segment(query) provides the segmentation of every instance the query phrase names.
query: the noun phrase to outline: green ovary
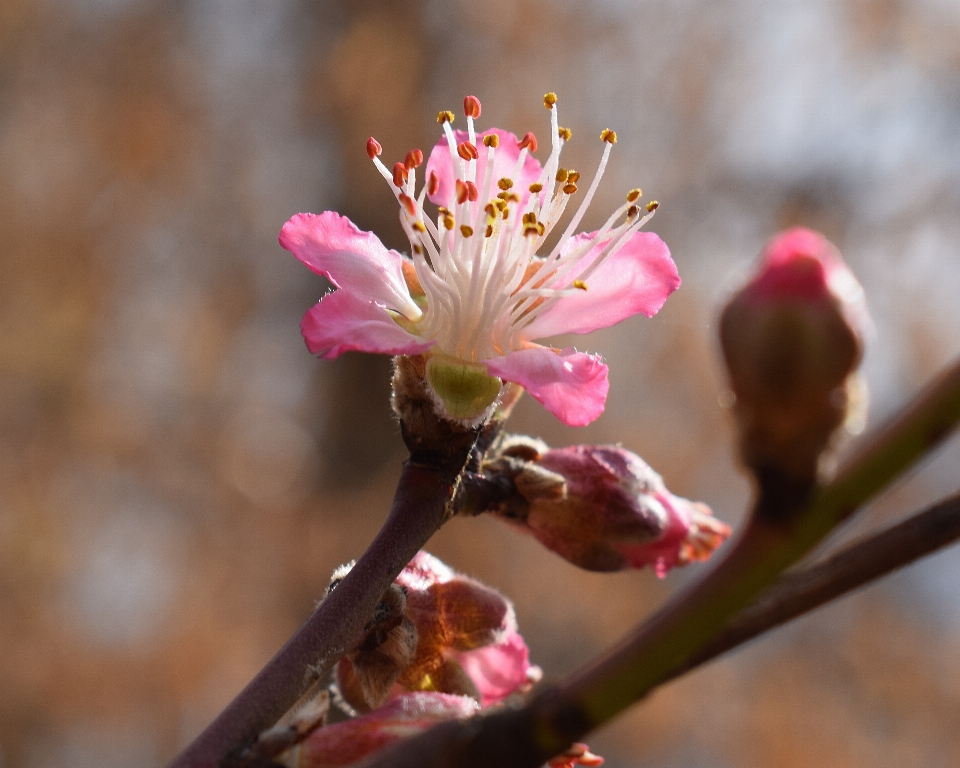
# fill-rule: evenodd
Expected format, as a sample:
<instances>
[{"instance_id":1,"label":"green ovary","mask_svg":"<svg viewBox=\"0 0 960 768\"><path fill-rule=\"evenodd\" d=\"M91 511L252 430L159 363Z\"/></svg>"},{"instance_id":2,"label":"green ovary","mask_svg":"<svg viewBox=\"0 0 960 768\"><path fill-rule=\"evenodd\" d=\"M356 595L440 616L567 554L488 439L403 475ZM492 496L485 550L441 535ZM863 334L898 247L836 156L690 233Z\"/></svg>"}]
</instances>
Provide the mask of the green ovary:
<instances>
[{"instance_id":1,"label":"green ovary","mask_svg":"<svg viewBox=\"0 0 960 768\"><path fill-rule=\"evenodd\" d=\"M455 358L433 354L428 361L426 369L427 380L449 415L458 419L475 419L493 404L500 392L502 384L501 379L488 375L484 365L468 363Z\"/></svg>"}]
</instances>

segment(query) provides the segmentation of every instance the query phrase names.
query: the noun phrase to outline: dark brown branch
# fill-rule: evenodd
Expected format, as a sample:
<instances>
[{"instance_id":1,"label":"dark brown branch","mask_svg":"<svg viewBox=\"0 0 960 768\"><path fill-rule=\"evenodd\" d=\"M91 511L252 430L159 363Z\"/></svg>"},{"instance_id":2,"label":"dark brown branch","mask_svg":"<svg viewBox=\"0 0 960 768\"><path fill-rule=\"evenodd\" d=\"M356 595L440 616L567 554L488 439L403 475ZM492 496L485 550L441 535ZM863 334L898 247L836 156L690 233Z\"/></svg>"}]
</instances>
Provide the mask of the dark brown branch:
<instances>
[{"instance_id":1,"label":"dark brown branch","mask_svg":"<svg viewBox=\"0 0 960 768\"><path fill-rule=\"evenodd\" d=\"M960 538L960 495L956 495L922 511L898 524L849 546L813 566L787 574L766 591L757 602L742 612L719 634L685 663L662 681L668 681L768 631L788 622L872 581L928 555Z\"/></svg>"},{"instance_id":2,"label":"dark brown branch","mask_svg":"<svg viewBox=\"0 0 960 768\"><path fill-rule=\"evenodd\" d=\"M233 748L251 741L263 730L273 725L297 700L316 676L329 669L341 655L361 638L364 628L385 591L404 567L443 523L458 470L408 461L403 467L392 509L380 532L354 567L274 657L192 744L169 764L168 768L189 768L212 767Z\"/></svg>"}]
</instances>

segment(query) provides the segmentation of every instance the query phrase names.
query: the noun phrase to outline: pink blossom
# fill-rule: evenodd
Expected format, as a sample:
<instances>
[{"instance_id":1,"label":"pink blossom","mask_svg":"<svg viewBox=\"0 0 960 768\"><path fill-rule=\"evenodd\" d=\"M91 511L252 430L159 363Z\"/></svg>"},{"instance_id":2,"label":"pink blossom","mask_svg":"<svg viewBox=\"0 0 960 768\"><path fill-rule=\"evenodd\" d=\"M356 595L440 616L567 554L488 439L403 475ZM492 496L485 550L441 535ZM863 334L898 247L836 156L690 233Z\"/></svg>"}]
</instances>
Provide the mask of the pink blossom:
<instances>
[{"instance_id":1,"label":"pink blossom","mask_svg":"<svg viewBox=\"0 0 960 768\"><path fill-rule=\"evenodd\" d=\"M519 140L514 134L495 128L477 134L473 120L480 115L479 102L471 96L466 99L467 131L452 130L453 113L439 115L445 135L432 151L425 168L426 183L417 192L416 179L423 155L416 149L391 171L379 160L380 145L370 139L367 152L398 198L401 222L412 246L410 259L383 246L377 238L334 212L295 215L282 228L279 242L316 273L326 276L336 287L305 315L301 327L310 351L327 359L351 350L398 355L429 355L428 378L442 366L446 376L476 382L478 376L519 384L566 424L585 425L602 414L608 389L607 368L598 355L535 344L538 339L569 333L580 334L615 324L636 314L654 315L681 282L666 245L654 234L638 231L658 207L656 202L640 205L641 190L633 190L597 232L575 234L600 181L616 136L611 130L601 133L604 148L599 167L581 202L549 252L542 249L578 188L579 174L560 167L560 151L571 133L558 125L555 94L543 99L551 115L551 150L543 167L532 155L537 143L531 133ZM463 402L452 402L449 393L434 398L440 414L477 424L495 408L498 386L473 385L485 394L465 393ZM425 199L437 206L435 217L426 214Z\"/></svg>"}]
</instances>

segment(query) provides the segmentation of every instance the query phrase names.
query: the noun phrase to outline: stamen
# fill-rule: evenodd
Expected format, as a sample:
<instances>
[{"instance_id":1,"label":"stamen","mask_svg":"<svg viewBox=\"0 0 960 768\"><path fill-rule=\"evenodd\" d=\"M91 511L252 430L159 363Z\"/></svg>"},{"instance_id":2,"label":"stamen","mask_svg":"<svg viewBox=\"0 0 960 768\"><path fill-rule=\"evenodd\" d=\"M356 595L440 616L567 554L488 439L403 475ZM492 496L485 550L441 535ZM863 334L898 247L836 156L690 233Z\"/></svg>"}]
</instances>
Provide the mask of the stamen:
<instances>
[{"instance_id":1,"label":"stamen","mask_svg":"<svg viewBox=\"0 0 960 768\"><path fill-rule=\"evenodd\" d=\"M568 172L566 181L569 183L574 184L578 182L580 178L581 174L576 171L571 169Z\"/></svg>"},{"instance_id":2,"label":"stamen","mask_svg":"<svg viewBox=\"0 0 960 768\"><path fill-rule=\"evenodd\" d=\"M564 141L569 141L572 136L572 132L570 129L563 127L558 127L558 137Z\"/></svg>"},{"instance_id":3,"label":"stamen","mask_svg":"<svg viewBox=\"0 0 960 768\"><path fill-rule=\"evenodd\" d=\"M572 283L575 288L585 291L587 291L588 287L586 283L582 280L576 279Z\"/></svg>"},{"instance_id":4,"label":"stamen","mask_svg":"<svg viewBox=\"0 0 960 768\"><path fill-rule=\"evenodd\" d=\"M557 94L553 92L549 92L544 95L543 100L544 106L548 109L552 109L558 100Z\"/></svg>"},{"instance_id":5,"label":"stamen","mask_svg":"<svg viewBox=\"0 0 960 768\"><path fill-rule=\"evenodd\" d=\"M518 143L518 148L521 149L528 148L530 152L536 152L537 148L537 141L535 135L531 132L527 132L524 136Z\"/></svg>"},{"instance_id":6,"label":"stamen","mask_svg":"<svg viewBox=\"0 0 960 768\"><path fill-rule=\"evenodd\" d=\"M573 183L566 183L562 188L562 190L565 194L570 195L574 194L578 189L577 185Z\"/></svg>"},{"instance_id":7,"label":"stamen","mask_svg":"<svg viewBox=\"0 0 960 768\"><path fill-rule=\"evenodd\" d=\"M645 207L647 211L651 213L659 208L659 202L655 200L647 203Z\"/></svg>"},{"instance_id":8,"label":"stamen","mask_svg":"<svg viewBox=\"0 0 960 768\"><path fill-rule=\"evenodd\" d=\"M484 146L496 148L499 144L499 136L496 134L489 134L486 136L484 136L483 141Z\"/></svg>"},{"instance_id":9,"label":"stamen","mask_svg":"<svg viewBox=\"0 0 960 768\"><path fill-rule=\"evenodd\" d=\"M568 175L568 171L563 168L559 168L556 173L555 180L559 183L563 183L567 181Z\"/></svg>"},{"instance_id":10,"label":"stamen","mask_svg":"<svg viewBox=\"0 0 960 768\"><path fill-rule=\"evenodd\" d=\"M372 160L376 157L382 154L382 146L372 137L367 139L366 150L369 158Z\"/></svg>"},{"instance_id":11,"label":"stamen","mask_svg":"<svg viewBox=\"0 0 960 768\"><path fill-rule=\"evenodd\" d=\"M481 113L481 104L478 98L469 94L464 100L464 113L466 117L475 119L480 117Z\"/></svg>"},{"instance_id":12,"label":"stamen","mask_svg":"<svg viewBox=\"0 0 960 768\"><path fill-rule=\"evenodd\" d=\"M460 231L464 238L468 238L473 235L474 231L470 226L466 225L461 225Z\"/></svg>"},{"instance_id":13,"label":"stamen","mask_svg":"<svg viewBox=\"0 0 960 768\"><path fill-rule=\"evenodd\" d=\"M454 123L454 113L448 110L443 110L438 113L437 120L438 124L450 123Z\"/></svg>"},{"instance_id":14,"label":"stamen","mask_svg":"<svg viewBox=\"0 0 960 768\"><path fill-rule=\"evenodd\" d=\"M411 197L401 192L398 199L403 207L411 217L415 217L417 212L416 203Z\"/></svg>"},{"instance_id":15,"label":"stamen","mask_svg":"<svg viewBox=\"0 0 960 768\"><path fill-rule=\"evenodd\" d=\"M627 202L633 203L637 201L642 195L642 190L639 188L634 188L628 192L626 198Z\"/></svg>"},{"instance_id":16,"label":"stamen","mask_svg":"<svg viewBox=\"0 0 960 768\"><path fill-rule=\"evenodd\" d=\"M539 183L534 183L529 186L529 192L534 193L538 193L543 190L543 185Z\"/></svg>"},{"instance_id":17,"label":"stamen","mask_svg":"<svg viewBox=\"0 0 960 768\"><path fill-rule=\"evenodd\" d=\"M615 144L617 140L617 136L616 132L612 130L607 128L602 131L600 135L601 140L611 144Z\"/></svg>"},{"instance_id":18,"label":"stamen","mask_svg":"<svg viewBox=\"0 0 960 768\"><path fill-rule=\"evenodd\" d=\"M436 195L439 190L440 181L438 176L435 171L431 171L428 180L427 186L428 192L431 196Z\"/></svg>"},{"instance_id":19,"label":"stamen","mask_svg":"<svg viewBox=\"0 0 960 768\"><path fill-rule=\"evenodd\" d=\"M504 191L508 190L513 187L514 183L511 179L507 178L501 178L497 183L499 188Z\"/></svg>"},{"instance_id":20,"label":"stamen","mask_svg":"<svg viewBox=\"0 0 960 768\"><path fill-rule=\"evenodd\" d=\"M407 153L405 158L404 165L408 170L418 167L422 164L424 159L423 152L419 149L414 149Z\"/></svg>"},{"instance_id":21,"label":"stamen","mask_svg":"<svg viewBox=\"0 0 960 768\"><path fill-rule=\"evenodd\" d=\"M468 141L458 143L457 148L458 153L461 158L467 161L477 160L479 155L476 146Z\"/></svg>"},{"instance_id":22,"label":"stamen","mask_svg":"<svg viewBox=\"0 0 960 768\"><path fill-rule=\"evenodd\" d=\"M395 164L393 171L393 182L398 188L402 188L408 176L408 171L404 164L400 162Z\"/></svg>"}]
</instances>

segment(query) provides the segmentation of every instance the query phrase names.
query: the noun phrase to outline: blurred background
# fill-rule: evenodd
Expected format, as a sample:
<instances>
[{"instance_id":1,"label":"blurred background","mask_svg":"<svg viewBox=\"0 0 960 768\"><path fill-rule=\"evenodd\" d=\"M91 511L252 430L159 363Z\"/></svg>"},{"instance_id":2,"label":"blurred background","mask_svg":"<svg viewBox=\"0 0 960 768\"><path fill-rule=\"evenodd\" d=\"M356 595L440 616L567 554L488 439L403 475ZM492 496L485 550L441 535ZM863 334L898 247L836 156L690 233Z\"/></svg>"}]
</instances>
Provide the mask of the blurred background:
<instances>
[{"instance_id":1,"label":"blurred background","mask_svg":"<svg viewBox=\"0 0 960 768\"><path fill-rule=\"evenodd\" d=\"M606 355L613 381L606 414L585 430L566 429L528 397L510 426L559 444L618 441L646 457L678 494L708 502L720 518L736 525L749 501L749 486L736 467L715 338L715 312L771 235L793 223L819 228L840 247L867 290L877 329L866 363L876 425L960 349L960 5L953 0L485 0L289 0L4 0L0 5L0 767L147 768L163 765L220 710L307 616L334 566L359 555L385 516L404 451L388 405L388 359L349 354L334 362L313 360L302 344L297 323L325 286L276 244L277 230L293 212L337 209L396 248L405 248L393 195L364 155L366 137L377 136L389 162L437 141L436 113L475 93L484 105L480 124L549 135L543 92L558 92L561 122L574 132L564 163L591 174L600 156L599 130L616 128L620 143L584 227L595 228L633 185L663 203L651 227L670 244L685 284L653 321L636 318L577 343ZM953 766L960 764L960 555L948 551L664 688L590 741L612 766L687 768ZM659 582L652 574L586 575L488 519L453 521L430 546L434 554L511 595L535 659L552 678L573 670L607 646L697 572L695 566ZM890 520L957 489L959 449L952 444L877 503L851 533Z\"/></svg>"}]
</instances>

